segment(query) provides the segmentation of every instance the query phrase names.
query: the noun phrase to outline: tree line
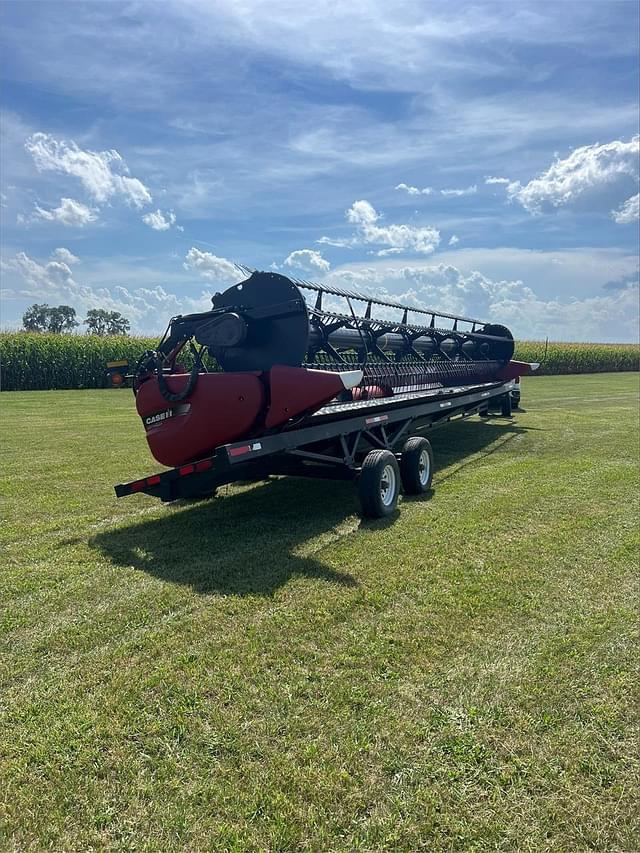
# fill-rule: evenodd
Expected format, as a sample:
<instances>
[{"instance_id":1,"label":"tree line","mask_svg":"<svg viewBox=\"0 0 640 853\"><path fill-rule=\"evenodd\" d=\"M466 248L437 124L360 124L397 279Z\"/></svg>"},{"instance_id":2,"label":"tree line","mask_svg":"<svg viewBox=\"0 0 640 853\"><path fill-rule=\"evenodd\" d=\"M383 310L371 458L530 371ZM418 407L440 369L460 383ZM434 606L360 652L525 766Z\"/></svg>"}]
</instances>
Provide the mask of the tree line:
<instances>
[{"instance_id":1,"label":"tree line","mask_svg":"<svg viewBox=\"0 0 640 853\"><path fill-rule=\"evenodd\" d=\"M32 304L23 315L23 326L26 331L35 332L46 332L59 334L71 332L80 325L76 317L76 310L67 305L51 306L47 304ZM126 336L130 329L130 321L119 312L102 309L90 309L83 323L87 328L86 333L103 337L115 335Z\"/></svg>"}]
</instances>

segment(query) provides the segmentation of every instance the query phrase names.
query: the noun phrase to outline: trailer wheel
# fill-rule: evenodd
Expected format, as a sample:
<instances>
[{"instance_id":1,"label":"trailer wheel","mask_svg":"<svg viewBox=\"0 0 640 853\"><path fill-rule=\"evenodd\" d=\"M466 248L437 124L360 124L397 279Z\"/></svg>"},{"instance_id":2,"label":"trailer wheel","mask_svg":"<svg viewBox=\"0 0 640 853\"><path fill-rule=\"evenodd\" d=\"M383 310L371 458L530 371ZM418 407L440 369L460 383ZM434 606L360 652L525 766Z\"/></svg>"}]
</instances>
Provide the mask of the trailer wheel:
<instances>
[{"instance_id":1,"label":"trailer wheel","mask_svg":"<svg viewBox=\"0 0 640 853\"><path fill-rule=\"evenodd\" d=\"M501 415L508 418L512 417L512 405L511 394L507 393L502 397L501 404Z\"/></svg>"},{"instance_id":2,"label":"trailer wheel","mask_svg":"<svg viewBox=\"0 0 640 853\"><path fill-rule=\"evenodd\" d=\"M368 453L363 462L359 479L358 486L362 515L369 518L380 518L390 515L395 509L398 501L400 482L400 470L394 454L387 450L373 450Z\"/></svg>"},{"instance_id":3,"label":"trailer wheel","mask_svg":"<svg viewBox=\"0 0 640 853\"><path fill-rule=\"evenodd\" d=\"M429 441L422 437L413 437L408 439L403 448L400 464L401 478L404 492L409 495L418 495L426 493L431 487L433 468L433 452Z\"/></svg>"}]
</instances>

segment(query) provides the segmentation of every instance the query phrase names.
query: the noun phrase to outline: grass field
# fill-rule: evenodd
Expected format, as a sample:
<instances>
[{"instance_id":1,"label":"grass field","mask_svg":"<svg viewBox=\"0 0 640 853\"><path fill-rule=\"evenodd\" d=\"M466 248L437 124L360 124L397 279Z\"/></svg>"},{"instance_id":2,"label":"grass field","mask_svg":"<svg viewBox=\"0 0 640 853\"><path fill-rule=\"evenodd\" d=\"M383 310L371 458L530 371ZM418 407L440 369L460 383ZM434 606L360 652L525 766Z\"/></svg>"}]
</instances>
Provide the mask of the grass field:
<instances>
[{"instance_id":1,"label":"grass field","mask_svg":"<svg viewBox=\"0 0 640 853\"><path fill-rule=\"evenodd\" d=\"M278 479L258 486L227 487L216 501L165 508L144 495L116 501L111 484L154 471L130 393L122 391L17 392L3 396L4 554L0 593L0 849L7 850L415 851L420 850L637 851L637 663L638 375L626 374L538 378L523 382L523 407L513 421L472 419L432 434L437 468L431 499L405 500L394 521L360 523L352 484Z\"/></svg>"}]
</instances>

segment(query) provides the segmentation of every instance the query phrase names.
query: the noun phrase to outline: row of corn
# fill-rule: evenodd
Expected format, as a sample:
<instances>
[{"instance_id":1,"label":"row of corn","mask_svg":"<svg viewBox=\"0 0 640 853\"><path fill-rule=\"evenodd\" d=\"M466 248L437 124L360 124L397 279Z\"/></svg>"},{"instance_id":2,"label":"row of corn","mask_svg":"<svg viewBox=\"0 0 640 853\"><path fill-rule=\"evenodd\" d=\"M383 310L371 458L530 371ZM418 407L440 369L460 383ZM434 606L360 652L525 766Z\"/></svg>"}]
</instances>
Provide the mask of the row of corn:
<instances>
[{"instance_id":1,"label":"row of corn","mask_svg":"<svg viewBox=\"0 0 640 853\"><path fill-rule=\"evenodd\" d=\"M106 361L128 359L132 367L144 351L157 346L157 338L129 337L105 337L18 332L0 333L0 378L2 390L27 390L100 388L106 386ZM515 358L524 361L541 362L540 374L565 374L639 370L640 348L632 344L552 343L529 342L517 343ZM191 355L180 360L190 367Z\"/></svg>"}]
</instances>

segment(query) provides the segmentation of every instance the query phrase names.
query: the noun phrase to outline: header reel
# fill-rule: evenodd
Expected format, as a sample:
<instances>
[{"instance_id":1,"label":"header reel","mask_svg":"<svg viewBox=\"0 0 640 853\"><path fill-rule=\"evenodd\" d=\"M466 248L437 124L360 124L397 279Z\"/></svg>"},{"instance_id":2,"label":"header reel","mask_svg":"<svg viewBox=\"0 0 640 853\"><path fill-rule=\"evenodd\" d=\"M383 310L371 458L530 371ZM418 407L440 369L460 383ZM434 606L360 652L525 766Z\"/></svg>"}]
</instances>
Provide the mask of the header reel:
<instances>
[{"instance_id":1,"label":"header reel","mask_svg":"<svg viewBox=\"0 0 640 853\"><path fill-rule=\"evenodd\" d=\"M173 318L156 351L145 354L137 366L137 384L151 373L157 373L165 399L174 401L175 395L162 380L163 374L173 370L178 354L188 344L194 354L194 367L191 373L191 387L178 395L183 400L192 391L202 366L203 351L207 350L225 372L268 371L276 365L317 367L326 370L362 368L364 374L363 385L384 378L385 385L392 388L456 383L489 377L511 360L514 350L513 337L507 327L428 309L410 307L393 301L366 296L350 290L291 279L273 272L254 272L244 281L214 296L212 311ZM306 301L303 292L315 293L315 300Z\"/></svg>"}]
</instances>

